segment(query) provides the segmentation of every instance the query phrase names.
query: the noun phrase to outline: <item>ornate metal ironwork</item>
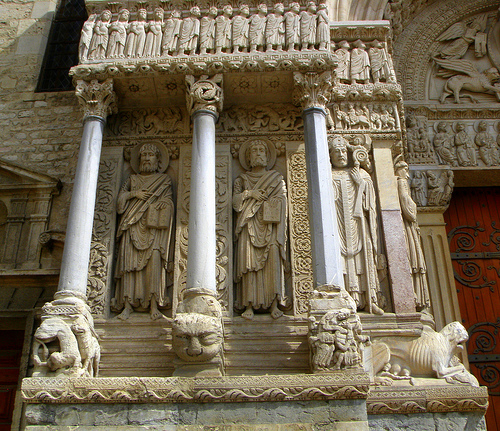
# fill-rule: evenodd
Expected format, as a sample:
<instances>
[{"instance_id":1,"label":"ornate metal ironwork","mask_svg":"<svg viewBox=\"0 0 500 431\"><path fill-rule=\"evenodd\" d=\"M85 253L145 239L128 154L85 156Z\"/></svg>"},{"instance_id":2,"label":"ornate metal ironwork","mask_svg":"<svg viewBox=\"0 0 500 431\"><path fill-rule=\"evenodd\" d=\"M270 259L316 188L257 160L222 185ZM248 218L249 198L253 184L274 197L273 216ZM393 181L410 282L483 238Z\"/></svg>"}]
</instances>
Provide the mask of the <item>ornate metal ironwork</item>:
<instances>
[{"instance_id":1,"label":"ornate metal ironwork","mask_svg":"<svg viewBox=\"0 0 500 431\"><path fill-rule=\"evenodd\" d=\"M491 245L491 243L495 244L497 250L500 251L500 228L495 228L496 224L495 220L491 223L491 227L494 229L490 234L490 242L486 243L483 242L482 245L487 246Z\"/></svg>"}]
</instances>

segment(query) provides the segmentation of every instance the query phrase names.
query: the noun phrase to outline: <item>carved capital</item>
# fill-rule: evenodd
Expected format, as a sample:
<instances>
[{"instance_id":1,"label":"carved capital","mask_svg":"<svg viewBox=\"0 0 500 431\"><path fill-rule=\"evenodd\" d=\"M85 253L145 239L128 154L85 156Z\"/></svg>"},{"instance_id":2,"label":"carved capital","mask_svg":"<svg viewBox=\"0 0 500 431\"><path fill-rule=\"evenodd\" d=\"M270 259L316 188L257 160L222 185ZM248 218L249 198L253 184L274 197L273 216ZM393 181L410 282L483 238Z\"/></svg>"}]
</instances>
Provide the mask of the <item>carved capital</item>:
<instances>
[{"instance_id":1,"label":"carved capital","mask_svg":"<svg viewBox=\"0 0 500 431\"><path fill-rule=\"evenodd\" d=\"M295 72L294 74L295 90L295 97L297 104L301 105L303 110L315 107L325 109L329 101L332 87L332 77L331 72L326 71L320 74L312 72L305 73Z\"/></svg>"},{"instance_id":2,"label":"carved capital","mask_svg":"<svg viewBox=\"0 0 500 431\"><path fill-rule=\"evenodd\" d=\"M449 167L445 167L430 169L418 169L412 166L409 180L412 198L417 205L420 212L444 212L449 205L454 187L454 173Z\"/></svg>"},{"instance_id":3,"label":"carved capital","mask_svg":"<svg viewBox=\"0 0 500 431\"><path fill-rule=\"evenodd\" d=\"M75 93L84 112L84 119L91 116L96 116L105 119L109 115L117 111L116 99L116 95L113 89L113 79L108 79L102 83L97 80L93 80L89 82L82 80L78 80L76 86Z\"/></svg>"},{"instance_id":4,"label":"carved capital","mask_svg":"<svg viewBox=\"0 0 500 431\"><path fill-rule=\"evenodd\" d=\"M217 74L212 77L204 75L197 79L192 75L187 75L186 78L187 92L186 96L187 100L187 109L191 115L200 110L208 110L217 114L222 111L223 103L223 92L221 87L222 81L222 74Z\"/></svg>"}]
</instances>

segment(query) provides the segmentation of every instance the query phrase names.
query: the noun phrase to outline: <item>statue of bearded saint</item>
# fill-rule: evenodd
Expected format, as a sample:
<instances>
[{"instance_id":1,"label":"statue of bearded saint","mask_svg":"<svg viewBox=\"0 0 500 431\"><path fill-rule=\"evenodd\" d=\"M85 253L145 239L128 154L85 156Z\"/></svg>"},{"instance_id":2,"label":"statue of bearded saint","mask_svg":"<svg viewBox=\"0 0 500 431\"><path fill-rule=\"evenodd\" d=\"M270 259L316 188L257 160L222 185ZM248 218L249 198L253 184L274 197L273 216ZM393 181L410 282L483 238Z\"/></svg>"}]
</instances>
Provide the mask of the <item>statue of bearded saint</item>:
<instances>
[{"instance_id":1,"label":"statue of bearded saint","mask_svg":"<svg viewBox=\"0 0 500 431\"><path fill-rule=\"evenodd\" d=\"M368 172L360 166L360 162L355 158L354 168L348 167L348 153L347 142L344 138L336 136L330 143L330 156L333 167L332 173L334 197L339 228L345 285L346 289L354 300L358 310L363 310L376 314L384 313L378 302L382 299L380 291L380 284L378 276L377 262L379 258L379 250L376 202L376 196L372 180ZM367 155L365 148L361 147L356 150Z\"/></svg>"},{"instance_id":2,"label":"statue of bearded saint","mask_svg":"<svg viewBox=\"0 0 500 431\"><path fill-rule=\"evenodd\" d=\"M287 200L285 183L282 175L274 170L266 170L270 156L270 151L265 141L256 140L241 148L240 161L248 170L240 175L234 183L233 208L237 212L236 227L237 245L235 254L236 264L235 272L238 291L238 304L246 309L241 316L250 320L254 317L254 310L262 310L269 311L275 320L284 314L278 307L284 300L284 269L286 258L287 226Z\"/></svg>"},{"instance_id":3,"label":"statue of bearded saint","mask_svg":"<svg viewBox=\"0 0 500 431\"><path fill-rule=\"evenodd\" d=\"M161 152L157 145L145 144L139 150L139 173L130 176L122 187L118 196L117 210L121 217L117 235L119 242L119 252L117 264L115 297L112 302L113 309L117 311L123 310L117 317L123 320L128 319L133 310L150 312L151 319L155 320L164 317L158 309L167 307L170 302L167 296L167 270L173 226L174 208L172 197L172 181L167 174L161 173L166 169L160 169Z\"/></svg>"}]
</instances>

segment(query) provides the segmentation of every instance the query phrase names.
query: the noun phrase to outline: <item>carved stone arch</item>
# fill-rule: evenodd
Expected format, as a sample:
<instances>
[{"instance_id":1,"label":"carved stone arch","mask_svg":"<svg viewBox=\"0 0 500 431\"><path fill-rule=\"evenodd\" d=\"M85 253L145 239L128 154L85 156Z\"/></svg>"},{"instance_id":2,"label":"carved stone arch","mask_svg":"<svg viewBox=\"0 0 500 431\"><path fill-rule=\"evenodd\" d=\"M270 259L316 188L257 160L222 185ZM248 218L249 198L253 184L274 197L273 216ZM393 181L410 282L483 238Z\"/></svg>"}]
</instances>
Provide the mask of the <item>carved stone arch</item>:
<instances>
[{"instance_id":1,"label":"carved stone arch","mask_svg":"<svg viewBox=\"0 0 500 431\"><path fill-rule=\"evenodd\" d=\"M492 11L498 9L498 3L494 0L479 0L472 2L462 2L457 4L456 0L442 0L434 3L426 8L413 19L404 29L402 33L396 40L394 46L394 60L398 83L402 85L404 101L422 101L427 100L429 74L433 67L432 60L432 55L438 52L441 43L436 40L438 36L455 23L482 12Z\"/></svg>"}]
</instances>

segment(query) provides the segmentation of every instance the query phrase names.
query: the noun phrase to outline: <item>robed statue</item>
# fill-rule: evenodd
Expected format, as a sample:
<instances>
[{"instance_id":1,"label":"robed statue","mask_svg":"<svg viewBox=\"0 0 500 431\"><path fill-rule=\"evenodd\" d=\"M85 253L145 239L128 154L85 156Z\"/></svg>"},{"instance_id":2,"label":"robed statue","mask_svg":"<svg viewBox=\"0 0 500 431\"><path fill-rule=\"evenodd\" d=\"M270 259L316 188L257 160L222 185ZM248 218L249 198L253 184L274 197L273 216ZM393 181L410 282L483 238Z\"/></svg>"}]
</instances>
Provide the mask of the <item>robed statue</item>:
<instances>
[{"instance_id":1,"label":"robed statue","mask_svg":"<svg viewBox=\"0 0 500 431\"><path fill-rule=\"evenodd\" d=\"M238 176L234 184L233 207L237 214L235 230L237 241L235 256L235 279L238 291L237 304L245 309L241 317L251 320L255 310L269 311L275 320L284 314L278 307L284 303L284 270L286 259L287 225L287 196L285 183L282 174L269 168L274 164L275 149L262 140L256 140L242 146L240 153L240 162L247 171Z\"/></svg>"},{"instance_id":2,"label":"robed statue","mask_svg":"<svg viewBox=\"0 0 500 431\"><path fill-rule=\"evenodd\" d=\"M164 171L168 165L168 155L166 151L162 152L158 146L149 143L140 146L139 154L138 173L130 176L123 185L118 196L117 211L121 216L117 234L119 249L115 278L116 282L115 298L112 303L113 309L121 312L117 317L125 321L133 311L149 311L152 320L156 320L164 315L158 310L171 304L167 294L167 275L174 216L174 205L172 197L172 180Z\"/></svg>"}]
</instances>

